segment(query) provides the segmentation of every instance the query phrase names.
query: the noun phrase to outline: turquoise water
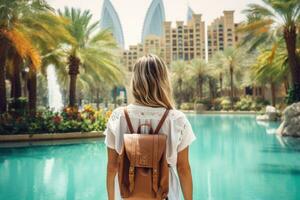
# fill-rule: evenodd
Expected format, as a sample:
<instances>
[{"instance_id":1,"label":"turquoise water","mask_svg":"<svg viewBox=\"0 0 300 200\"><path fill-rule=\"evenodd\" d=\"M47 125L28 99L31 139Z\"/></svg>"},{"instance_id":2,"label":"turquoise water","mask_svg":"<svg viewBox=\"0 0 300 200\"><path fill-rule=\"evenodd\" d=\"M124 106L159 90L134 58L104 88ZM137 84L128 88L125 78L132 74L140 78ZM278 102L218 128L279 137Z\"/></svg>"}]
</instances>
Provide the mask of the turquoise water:
<instances>
[{"instance_id":1,"label":"turquoise water","mask_svg":"<svg viewBox=\"0 0 300 200\"><path fill-rule=\"evenodd\" d=\"M269 133L279 125L275 123L258 125L253 116L207 115L188 115L197 136L197 140L191 147L191 161L194 183L194 200L280 200L285 199L292 200L300 199L300 140L291 138L281 138ZM106 199L105 180L106 156L106 149L102 140L85 140L77 144L14 148L0 148L0 200L102 200Z\"/></svg>"}]
</instances>

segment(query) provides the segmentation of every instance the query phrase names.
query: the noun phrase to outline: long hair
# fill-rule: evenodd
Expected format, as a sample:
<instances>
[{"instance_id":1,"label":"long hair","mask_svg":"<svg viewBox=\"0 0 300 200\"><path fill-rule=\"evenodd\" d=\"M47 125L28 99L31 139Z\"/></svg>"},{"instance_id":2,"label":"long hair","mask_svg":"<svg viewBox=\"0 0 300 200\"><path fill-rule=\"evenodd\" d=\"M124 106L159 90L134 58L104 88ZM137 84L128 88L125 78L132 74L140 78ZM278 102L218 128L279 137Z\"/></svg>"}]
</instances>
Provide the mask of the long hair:
<instances>
[{"instance_id":1,"label":"long hair","mask_svg":"<svg viewBox=\"0 0 300 200\"><path fill-rule=\"evenodd\" d=\"M152 54L148 54L138 59L134 66L132 79L131 84L131 88L135 102L146 106L155 107L164 107L170 109L174 108L174 102L172 93L172 89L168 69L166 65L162 59L157 56Z\"/></svg>"}]
</instances>

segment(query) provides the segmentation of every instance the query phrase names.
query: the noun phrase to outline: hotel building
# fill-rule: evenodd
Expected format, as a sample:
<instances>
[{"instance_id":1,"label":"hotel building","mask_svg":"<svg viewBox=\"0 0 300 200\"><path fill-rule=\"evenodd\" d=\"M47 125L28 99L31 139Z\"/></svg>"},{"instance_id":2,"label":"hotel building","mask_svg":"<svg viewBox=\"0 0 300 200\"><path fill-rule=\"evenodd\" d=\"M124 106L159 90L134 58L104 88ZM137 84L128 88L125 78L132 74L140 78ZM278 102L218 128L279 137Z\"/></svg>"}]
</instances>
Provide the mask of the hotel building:
<instances>
[{"instance_id":1,"label":"hotel building","mask_svg":"<svg viewBox=\"0 0 300 200\"><path fill-rule=\"evenodd\" d=\"M169 66L172 61L181 60L191 60L197 58L205 59L205 25L201 18L202 16L199 14L192 14L191 19L185 25L183 21L176 21L176 27L173 28L171 22L165 22L164 27L163 42L165 51L164 56L166 62Z\"/></svg>"},{"instance_id":2,"label":"hotel building","mask_svg":"<svg viewBox=\"0 0 300 200\"><path fill-rule=\"evenodd\" d=\"M190 20L185 25L183 21L177 21L175 27L172 27L172 22L164 22L163 27L163 36L151 35L145 36L142 43L135 45L131 45L128 50L124 50L123 53L122 62L130 72L137 58L148 53L154 53L163 57L167 64L170 65L172 61L181 60L191 60L197 58L205 59L205 25L201 18L201 14L193 14Z\"/></svg>"},{"instance_id":3,"label":"hotel building","mask_svg":"<svg viewBox=\"0 0 300 200\"><path fill-rule=\"evenodd\" d=\"M236 33L236 28L238 25L234 23L234 11L224 11L222 16L214 20L207 28L208 50L208 58L211 58L216 52L221 51L229 47L234 47L238 43L238 39L239 39Z\"/></svg>"}]
</instances>

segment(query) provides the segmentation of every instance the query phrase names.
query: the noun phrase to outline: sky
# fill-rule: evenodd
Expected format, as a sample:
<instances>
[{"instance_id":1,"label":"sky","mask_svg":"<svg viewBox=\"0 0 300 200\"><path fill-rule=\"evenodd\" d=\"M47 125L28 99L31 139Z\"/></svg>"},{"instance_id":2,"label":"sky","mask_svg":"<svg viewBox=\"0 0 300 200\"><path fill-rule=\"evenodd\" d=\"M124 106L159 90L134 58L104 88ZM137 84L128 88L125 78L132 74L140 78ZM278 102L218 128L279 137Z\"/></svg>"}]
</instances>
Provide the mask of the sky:
<instances>
[{"instance_id":1,"label":"sky","mask_svg":"<svg viewBox=\"0 0 300 200\"><path fill-rule=\"evenodd\" d=\"M194 11L196 13L202 14L203 18L206 23L206 25L210 23L216 18L222 15L223 10L235 10L235 22L239 22L243 20L245 16L240 12L250 3L261 3L261 0L163 0L165 9L166 20L174 22L186 20L187 6L189 5ZM111 0L111 1L119 15L123 29L126 47L136 44L140 42L143 23L147 10L152 0ZM65 6L83 9L89 9L93 15L93 21L100 20L101 11L103 0L48 0L48 3L56 9L63 9Z\"/></svg>"}]
</instances>

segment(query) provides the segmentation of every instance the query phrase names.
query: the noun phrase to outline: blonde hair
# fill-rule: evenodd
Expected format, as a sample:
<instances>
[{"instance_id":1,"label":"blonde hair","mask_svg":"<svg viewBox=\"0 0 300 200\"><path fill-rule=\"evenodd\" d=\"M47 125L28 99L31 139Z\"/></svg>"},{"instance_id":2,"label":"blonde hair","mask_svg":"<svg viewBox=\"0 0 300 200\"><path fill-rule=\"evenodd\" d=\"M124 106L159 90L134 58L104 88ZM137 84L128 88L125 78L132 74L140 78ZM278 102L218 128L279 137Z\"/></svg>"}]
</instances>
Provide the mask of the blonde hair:
<instances>
[{"instance_id":1,"label":"blonde hair","mask_svg":"<svg viewBox=\"0 0 300 200\"><path fill-rule=\"evenodd\" d=\"M172 94L172 89L169 76L169 72L167 67L163 60L157 56L152 54L148 54L138 59L134 66L132 79L131 84L131 88L135 102L143 105L153 107L164 107L170 109L174 108L174 102Z\"/></svg>"}]
</instances>

